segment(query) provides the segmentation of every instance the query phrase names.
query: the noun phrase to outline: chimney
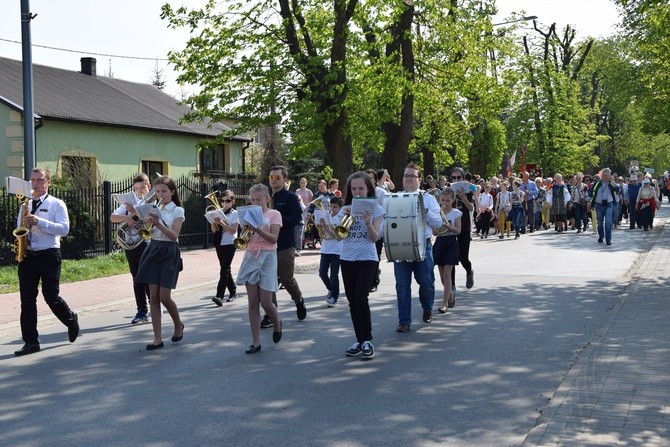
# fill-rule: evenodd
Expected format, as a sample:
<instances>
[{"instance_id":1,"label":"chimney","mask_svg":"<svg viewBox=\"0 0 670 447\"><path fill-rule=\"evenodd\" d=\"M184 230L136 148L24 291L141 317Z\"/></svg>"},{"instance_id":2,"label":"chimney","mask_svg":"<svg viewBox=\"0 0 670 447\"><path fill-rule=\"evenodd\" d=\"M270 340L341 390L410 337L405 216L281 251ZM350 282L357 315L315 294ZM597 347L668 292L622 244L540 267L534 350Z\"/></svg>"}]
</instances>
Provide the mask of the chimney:
<instances>
[{"instance_id":1,"label":"chimney","mask_svg":"<svg viewBox=\"0 0 670 447\"><path fill-rule=\"evenodd\" d=\"M96 59L91 57L84 57L80 59L81 63L81 73L91 76L96 77Z\"/></svg>"}]
</instances>

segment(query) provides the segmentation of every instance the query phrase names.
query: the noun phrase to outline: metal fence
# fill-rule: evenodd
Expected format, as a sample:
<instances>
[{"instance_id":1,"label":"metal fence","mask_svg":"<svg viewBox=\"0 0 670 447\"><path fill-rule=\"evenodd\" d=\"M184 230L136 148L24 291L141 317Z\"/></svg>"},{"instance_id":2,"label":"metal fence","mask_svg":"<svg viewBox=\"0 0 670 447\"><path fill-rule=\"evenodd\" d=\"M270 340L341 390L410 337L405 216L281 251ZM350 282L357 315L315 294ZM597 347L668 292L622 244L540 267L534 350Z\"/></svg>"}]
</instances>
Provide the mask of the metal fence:
<instances>
[{"instance_id":1,"label":"metal fence","mask_svg":"<svg viewBox=\"0 0 670 447\"><path fill-rule=\"evenodd\" d=\"M115 240L115 226L109 218L117 205L112 198L112 194L129 192L132 188L132 177L126 180L115 182L104 181L100 186L88 188L66 189L52 185L48 188L50 194L63 200L67 204L70 221L70 233L61 240L61 249L64 259L82 259L109 253L119 248ZM249 188L255 182L253 177L241 174L222 180L209 180L204 183L202 179L185 176L174 180L185 211L185 221L179 238L180 246L184 248L207 248L210 243L211 229L204 215L205 209L211 202L203 198L220 181L235 193L238 204L245 204ZM3 187L0 191L0 266L13 265L15 256L12 251L15 239L12 233L16 226L18 213L21 203L16 197L7 195Z\"/></svg>"}]
</instances>

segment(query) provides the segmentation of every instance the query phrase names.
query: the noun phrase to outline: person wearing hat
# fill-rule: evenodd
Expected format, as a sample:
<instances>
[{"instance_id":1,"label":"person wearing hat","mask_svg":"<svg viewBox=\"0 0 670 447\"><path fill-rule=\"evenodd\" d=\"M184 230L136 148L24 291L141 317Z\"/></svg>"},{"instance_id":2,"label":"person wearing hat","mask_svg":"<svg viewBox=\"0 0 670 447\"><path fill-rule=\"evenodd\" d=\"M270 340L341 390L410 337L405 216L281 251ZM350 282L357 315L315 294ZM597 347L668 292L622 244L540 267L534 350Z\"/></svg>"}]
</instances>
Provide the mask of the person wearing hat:
<instances>
[{"instance_id":1,"label":"person wearing hat","mask_svg":"<svg viewBox=\"0 0 670 447\"><path fill-rule=\"evenodd\" d=\"M649 178L644 178L642 181L642 186L638 193L636 201L636 211L639 217L638 219L644 231L648 231L649 227L653 228L653 220L656 209L658 205L658 198L654 187L653 187Z\"/></svg>"}]
</instances>

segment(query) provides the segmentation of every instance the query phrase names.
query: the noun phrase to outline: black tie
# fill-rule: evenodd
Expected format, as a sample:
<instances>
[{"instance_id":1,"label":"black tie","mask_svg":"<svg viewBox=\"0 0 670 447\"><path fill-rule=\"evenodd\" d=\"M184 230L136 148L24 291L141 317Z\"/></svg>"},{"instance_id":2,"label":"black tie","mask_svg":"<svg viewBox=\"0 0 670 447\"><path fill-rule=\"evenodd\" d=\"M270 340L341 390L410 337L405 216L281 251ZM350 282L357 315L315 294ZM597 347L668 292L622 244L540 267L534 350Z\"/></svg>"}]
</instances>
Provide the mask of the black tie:
<instances>
[{"instance_id":1,"label":"black tie","mask_svg":"<svg viewBox=\"0 0 670 447\"><path fill-rule=\"evenodd\" d=\"M42 204L42 200L40 199L37 200L33 199L32 209L31 214L35 214L35 213L40 205Z\"/></svg>"}]
</instances>

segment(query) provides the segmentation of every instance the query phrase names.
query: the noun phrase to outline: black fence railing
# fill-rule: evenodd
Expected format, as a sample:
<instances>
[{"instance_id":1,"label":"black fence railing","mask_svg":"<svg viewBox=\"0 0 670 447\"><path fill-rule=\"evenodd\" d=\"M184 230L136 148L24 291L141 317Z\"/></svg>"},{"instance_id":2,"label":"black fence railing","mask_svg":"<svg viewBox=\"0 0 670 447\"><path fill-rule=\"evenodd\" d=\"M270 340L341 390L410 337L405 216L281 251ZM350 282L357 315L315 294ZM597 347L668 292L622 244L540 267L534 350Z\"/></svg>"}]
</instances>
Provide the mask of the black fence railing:
<instances>
[{"instance_id":1,"label":"black fence railing","mask_svg":"<svg viewBox=\"0 0 670 447\"><path fill-rule=\"evenodd\" d=\"M132 178L116 182L103 182L100 186L81 189L64 189L52 185L49 190L50 194L63 200L67 204L70 221L70 233L61 240L61 249L64 259L82 259L109 253L117 248L115 233L116 224L112 224L110 217L117 205L112 198L112 194L128 192L132 187ZM210 228L204 216L205 208L211 203L203 197L211 191L215 183L222 182L235 193L238 204L245 204L249 188L255 180L252 176L237 175L232 178L221 180L209 180L205 183L200 179L189 176L183 176L175 180L185 213L185 222L179 238L180 246L186 248L205 248L209 246L211 233ZM0 266L13 265L15 256L12 251L15 239L12 233L17 225L17 217L21 203L15 196L8 196L3 187L0 192Z\"/></svg>"}]
</instances>

